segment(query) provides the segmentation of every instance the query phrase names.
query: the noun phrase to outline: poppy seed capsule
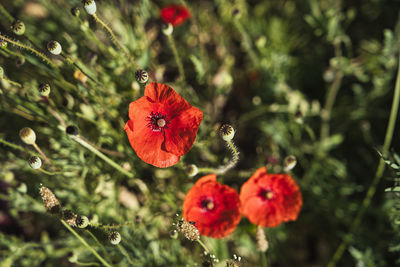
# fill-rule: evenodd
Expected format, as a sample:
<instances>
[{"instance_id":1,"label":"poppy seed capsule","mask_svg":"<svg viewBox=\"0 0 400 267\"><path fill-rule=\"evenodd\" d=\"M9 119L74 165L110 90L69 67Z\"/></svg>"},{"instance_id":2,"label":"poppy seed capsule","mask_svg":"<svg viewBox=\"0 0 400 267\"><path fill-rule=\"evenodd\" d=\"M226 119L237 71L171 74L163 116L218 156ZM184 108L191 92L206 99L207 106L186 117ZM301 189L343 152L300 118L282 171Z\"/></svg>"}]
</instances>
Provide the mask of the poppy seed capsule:
<instances>
[{"instance_id":1,"label":"poppy seed capsule","mask_svg":"<svg viewBox=\"0 0 400 267\"><path fill-rule=\"evenodd\" d=\"M96 4L94 0L82 0L82 4L83 4L86 11L89 15L94 15L96 12Z\"/></svg>"},{"instance_id":2,"label":"poppy seed capsule","mask_svg":"<svg viewBox=\"0 0 400 267\"><path fill-rule=\"evenodd\" d=\"M56 55L57 55L61 54L62 50L61 44L56 41L50 41L49 43L48 41L47 48L48 50L51 54Z\"/></svg>"},{"instance_id":3,"label":"poppy seed capsule","mask_svg":"<svg viewBox=\"0 0 400 267\"><path fill-rule=\"evenodd\" d=\"M23 35L25 32L25 24L20 20L15 20L11 25L11 30L17 35Z\"/></svg>"},{"instance_id":4,"label":"poppy seed capsule","mask_svg":"<svg viewBox=\"0 0 400 267\"><path fill-rule=\"evenodd\" d=\"M296 166L297 162L296 157L292 155L288 156L284 159L284 169L285 171L289 171L293 169Z\"/></svg>"},{"instance_id":5,"label":"poppy seed capsule","mask_svg":"<svg viewBox=\"0 0 400 267\"><path fill-rule=\"evenodd\" d=\"M30 128L29 127L25 127L20 130L19 135L22 141L27 144L29 145L33 145L35 143L36 139L36 135L34 131Z\"/></svg>"},{"instance_id":6,"label":"poppy seed capsule","mask_svg":"<svg viewBox=\"0 0 400 267\"><path fill-rule=\"evenodd\" d=\"M80 228L86 228L89 224L89 219L85 216L78 216L76 219L76 225Z\"/></svg>"},{"instance_id":7,"label":"poppy seed capsule","mask_svg":"<svg viewBox=\"0 0 400 267\"><path fill-rule=\"evenodd\" d=\"M142 83L146 83L148 80L148 72L142 69L140 69L135 72L135 77L137 81L137 82Z\"/></svg>"},{"instance_id":8,"label":"poppy seed capsule","mask_svg":"<svg viewBox=\"0 0 400 267\"><path fill-rule=\"evenodd\" d=\"M42 163L42 162L40 158L36 156L33 156L29 158L28 162L31 168L35 169L39 169L41 167Z\"/></svg>"},{"instance_id":9,"label":"poppy seed capsule","mask_svg":"<svg viewBox=\"0 0 400 267\"><path fill-rule=\"evenodd\" d=\"M121 234L120 236L119 232L114 231L110 233L108 237L111 243L111 244L116 245L118 245L121 241Z\"/></svg>"},{"instance_id":10,"label":"poppy seed capsule","mask_svg":"<svg viewBox=\"0 0 400 267\"><path fill-rule=\"evenodd\" d=\"M189 177L192 177L198 174L198 169L196 165L192 164L190 166L189 164L186 168L186 170L185 170Z\"/></svg>"},{"instance_id":11,"label":"poppy seed capsule","mask_svg":"<svg viewBox=\"0 0 400 267\"><path fill-rule=\"evenodd\" d=\"M172 34L173 32L173 25L169 23L168 24L164 24L162 27L162 31L166 36L167 34L167 36Z\"/></svg>"},{"instance_id":12,"label":"poppy seed capsule","mask_svg":"<svg viewBox=\"0 0 400 267\"><path fill-rule=\"evenodd\" d=\"M234 136L235 132L235 131L231 125L225 124L221 126L220 130L220 134L223 140L228 141L232 140Z\"/></svg>"},{"instance_id":13,"label":"poppy seed capsule","mask_svg":"<svg viewBox=\"0 0 400 267\"><path fill-rule=\"evenodd\" d=\"M2 48L6 48L8 44L7 41L3 40L0 40L0 47Z\"/></svg>"},{"instance_id":14,"label":"poppy seed capsule","mask_svg":"<svg viewBox=\"0 0 400 267\"><path fill-rule=\"evenodd\" d=\"M49 84L45 83L41 83L39 86L39 93L43 96L48 97L50 93L51 89Z\"/></svg>"}]
</instances>

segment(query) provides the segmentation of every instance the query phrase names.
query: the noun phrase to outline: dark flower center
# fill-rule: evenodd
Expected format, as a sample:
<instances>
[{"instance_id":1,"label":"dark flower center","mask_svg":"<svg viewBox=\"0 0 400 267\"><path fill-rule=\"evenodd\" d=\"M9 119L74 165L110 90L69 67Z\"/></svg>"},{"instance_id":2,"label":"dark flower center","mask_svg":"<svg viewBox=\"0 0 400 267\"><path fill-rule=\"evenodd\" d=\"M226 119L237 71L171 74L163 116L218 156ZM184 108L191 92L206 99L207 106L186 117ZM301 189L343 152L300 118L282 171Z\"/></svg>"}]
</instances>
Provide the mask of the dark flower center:
<instances>
[{"instance_id":1,"label":"dark flower center","mask_svg":"<svg viewBox=\"0 0 400 267\"><path fill-rule=\"evenodd\" d=\"M204 209L209 210L207 211L214 209L215 207L215 203L214 205L213 199L209 198L208 198L201 200L201 207Z\"/></svg>"},{"instance_id":2,"label":"dark flower center","mask_svg":"<svg viewBox=\"0 0 400 267\"><path fill-rule=\"evenodd\" d=\"M271 200L269 199L273 198L274 194L271 190L267 189L264 189L260 190L259 196L264 200Z\"/></svg>"},{"instance_id":3,"label":"dark flower center","mask_svg":"<svg viewBox=\"0 0 400 267\"><path fill-rule=\"evenodd\" d=\"M152 131L157 132L163 132L166 128L167 130L170 123L170 122L168 119L167 115L164 115L158 112L151 112L151 113L147 118L148 122L148 126L150 127Z\"/></svg>"}]
</instances>

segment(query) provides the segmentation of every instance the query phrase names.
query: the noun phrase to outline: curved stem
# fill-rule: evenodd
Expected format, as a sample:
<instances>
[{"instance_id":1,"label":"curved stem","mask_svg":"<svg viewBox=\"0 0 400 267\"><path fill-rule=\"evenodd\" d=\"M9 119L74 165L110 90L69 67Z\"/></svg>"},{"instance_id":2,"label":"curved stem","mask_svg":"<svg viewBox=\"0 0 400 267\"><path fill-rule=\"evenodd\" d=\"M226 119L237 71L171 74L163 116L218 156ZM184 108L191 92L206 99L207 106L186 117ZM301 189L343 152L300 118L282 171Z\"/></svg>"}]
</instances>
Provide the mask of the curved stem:
<instances>
[{"instance_id":1,"label":"curved stem","mask_svg":"<svg viewBox=\"0 0 400 267\"><path fill-rule=\"evenodd\" d=\"M172 36L172 34L171 34L167 36L172 50L177 64L180 76L180 79L183 81L185 81L185 77L183 65L179 55L178 51L176 47L175 42Z\"/></svg>"},{"instance_id":2,"label":"curved stem","mask_svg":"<svg viewBox=\"0 0 400 267\"><path fill-rule=\"evenodd\" d=\"M23 86L19 83L13 81L4 77L2 79L6 81L15 86L22 88Z\"/></svg>"},{"instance_id":3,"label":"curved stem","mask_svg":"<svg viewBox=\"0 0 400 267\"><path fill-rule=\"evenodd\" d=\"M385 167L385 163L384 158L386 157L390 147L396 123L397 116L399 107L400 97L400 53L399 55L398 64L399 64L394 92L394 95L388 124L385 137L384 144L382 149L382 153L383 157L381 157L375 176L366 194L361 207L358 212L355 219L354 219L349 231L345 236L342 241L338 247L327 267L334 267L341 258L343 254L347 247L349 241L353 233L358 227L365 212L369 206L374 195L376 191L376 188L380 181L383 176L384 171Z\"/></svg>"},{"instance_id":4,"label":"curved stem","mask_svg":"<svg viewBox=\"0 0 400 267\"><path fill-rule=\"evenodd\" d=\"M65 227L83 244L85 246L96 256L104 266L111 267L111 265L102 258L87 242L71 227L63 220L62 219L60 220Z\"/></svg>"},{"instance_id":5,"label":"curved stem","mask_svg":"<svg viewBox=\"0 0 400 267\"><path fill-rule=\"evenodd\" d=\"M52 170L55 171L55 169L53 165L52 165L50 161L44 153L35 142L33 145L33 146L43 158L45 162L49 165Z\"/></svg>"}]
</instances>

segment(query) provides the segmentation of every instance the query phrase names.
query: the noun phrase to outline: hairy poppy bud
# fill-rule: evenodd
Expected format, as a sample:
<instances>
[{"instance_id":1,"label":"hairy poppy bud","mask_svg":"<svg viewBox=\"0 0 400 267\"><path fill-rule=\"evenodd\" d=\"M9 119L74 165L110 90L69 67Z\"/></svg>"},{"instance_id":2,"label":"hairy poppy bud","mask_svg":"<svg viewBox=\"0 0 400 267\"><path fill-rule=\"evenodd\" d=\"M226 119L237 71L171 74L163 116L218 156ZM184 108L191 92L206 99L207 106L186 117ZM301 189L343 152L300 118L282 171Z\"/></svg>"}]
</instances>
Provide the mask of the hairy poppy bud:
<instances>
[{"instance_id":1,"label":"hairy poppy bud","mask_svg":"<svg viewBox=\"0 0 400 267\"><path fill-rule=\"evenodd\" d=\"M188 165L185 170L189 177L192 177L198 174L198 169L196 165L192 164L190 165Z\"/></svg>"},{"instance_id":2,"label":"hairy poppy bud","mask_svg":"<svg viewBox=\"0 0 400 267\"><path fill-rule=\"evenodd\" d=\"M173 32L173 25L170 23L166 24L164 24L162 28L162 32L166 35L167 35L167 36L172 34Z\"/></svg>"},{"instance_id":3,"label":"hairy poppy bud","mask_svg":"<svg viewBox=\"0 0 400 267\"><path fill-rule=\"evenodd\" d=\"M6 48L8 44L7 41L3 40L0 40L0 47L2 48Z\"/></svg>"},{"instance_id":4,"label":"hairy poppy bud","mask_svg":"<svg viewBox=\"0 0 400 267\"><path fill-rule=\"evenodd\" d=\"M227 124L225 124L221 126L220 130L220 134L223 140L228 141L232 140L234 136L235 132L232 126Z\"/></svg>"},{"instance_id":5,"label":"hairy poppy bud","mask_svg":"<svg viewBox=\"0 0 400 267\"><path fill-rule=\"evenodd\" d=\"M50 214L55 214L59 213L61 209L61 205L57 198L56 197L50 189L46 187L41 187L40 190L40 194L45 207L47 212L52 213Z\"/></svg>"},{"instance_id":6,"label":"hairy poppy bud","mask_svg":"<svg viewBox=\"0 0 400 267\"><path fill-rule=\"evenodd\" d=\"M114 231L110 233L108 237L111 243L111 244L116 245L118 245L121 241L121 234L120 236L119 232Z\"/></svg>"},{"instance_id":7,"label":"hairy poppy bud","mask_svg":"<svg viewBox=\"0 0 400 267\"><path fill-rule=\"evenodd\" d=\"M89 15L94 15L96 12L96 4L94 0L82 0L82 4L83 4L86 11Z\"/></svg>"},{"instance_id":8,"label":"hairy poppy bud","mask_svg":"<svg viewBox=\"0 0 400 267\"><path fill-rule=\"evenodd\" d=\"M76 221L76 225L80 228L86 228L89 224L89 219L85 216L77 216Z\"/></svg>"},{"instance_id":9,"label":"hairy poppy bud","mask_svg":"<svg viewBox=\"0 0 400 267\"><path fill-rule=\"evenodd\" d=\"M20 130L19 135L22 141L27 144L29 145L33 145L35 143L36 139L36 135L34 131L30 128L29 127L25 127Z\"/></svg>"},{"instance_id":10,"label":"hairy poppy bud","mask_svg":"<svg viewBox=\"0 0 400 267\"><path fill-rule=\"evenodd\" d=\"M199 230L195 227L194 223L187 222L187 221L182 219L178 221L177 227L178 231L183 233L186 238L192 241L196 241L200 239L200 235Z\"/></svg>"},{"instance_id":11,"label":"hairy poppy bud","mask_svg":"<svg viewBox=\"0 0 400 267\"><path fill-rule=\"evenodd\" d=\"M136 80L140 83L146 83L148 80L148 72L142 69L140 69L135 72L135 76Z\"/></svg>"},{"instance_id":12,"label":"hairy poppy bud","mask_svg":"<svg viewBox=\"0 0 400 267\"><path fill-rule=\"evenodd\" d=\"M51 89L49 84L45 83L41 83L39 86L39 88L38 88L41 95L47 97L49 96Z\"/></svg>"},{"instance_id":13,"label":"hairy poppy bud","mask_svg":"<svg viewBox=\"0 0 400 267\"><path fill-rule=\"evenodd\" d=\"M48 41L47 47L48 51L54 55L58 55L61 54L62 50L61 44L56 41L50 41L49 43Z\"/></svg>"},{"instance_id":14,"label":"hairy poppy bud","mask_svg":"<svg viewBox=\"0 0 400 267\"><path fill-rule=\"evenodd\" d=\"M80 9L77 7L72 7L74 8L70 8L72 9L70 10L72 15L76 17L78 17L80 14Z\"/></svg>"},{"instance_id":15,"label":"hairy poppy bud","mask_svg":"<svg viewBox=\"0 0 400 267\"><path fill-rule=\"evenodd\" d=\"M76 223L77 215L70 210L63 210L62 217L63 220L65 220L65 222L71 226L76 227L77 225Z\"/></svg>"},{"instance_id":16,"label":"hairy poppy bud","mask_svg":"<svg viewBox=\"0 0 400 267\"><path fill-rule=\"evenodd\" d=\"M39 169L41 167L42 163L41 159L40 158L36 156L31 156L33 157L30 157L28 161L31 168L35 169Z\"/></svg>"},{"instance_id":17,"label":"hairy poppy bud","mask_svg":"<svg viewBox=\"0 0 400 267\"><path fill-rule=\"evenodd\" d=\"M289 171L293 169L296 166L297 162L296 157L292 155L288 156L284 159L284 169L285 171Z\"/></svg>"},{"instance_id":18,"label":"hairy poppy bud","mask_svg":"<svg viewBox=\"0 0 400 267\"><path fill-rule=\"evenodd\" d=\"M23 35L25 32L25 24L20 20L15 20L11 25L11 30L17 35Z\"/></svg>"}]
</instances>

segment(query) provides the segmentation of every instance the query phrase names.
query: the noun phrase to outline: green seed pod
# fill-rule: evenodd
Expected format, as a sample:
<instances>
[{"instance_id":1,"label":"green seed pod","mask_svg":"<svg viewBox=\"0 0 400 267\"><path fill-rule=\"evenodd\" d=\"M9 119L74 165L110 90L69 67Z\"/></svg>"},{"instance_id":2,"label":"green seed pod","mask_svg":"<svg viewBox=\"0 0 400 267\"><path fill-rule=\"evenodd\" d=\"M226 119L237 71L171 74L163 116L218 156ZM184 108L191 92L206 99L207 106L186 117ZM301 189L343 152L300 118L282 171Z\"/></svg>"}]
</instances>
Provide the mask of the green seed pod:
<instances>
[{"instance_id":1,"label":"green seed pod","mask_svg":"<svg viewBox=\"0 0 400 267\"><path fill-rule=\"evenodd\" d=\"M116 245L118 245L121 241L121 236L118 232L114 231L110 233L108 237L111 243L111 244Z\"/></svg>"},{"instance_id":2,"label":"green seed pod","mask_svg":"<svg viewBox=\"0 0 400 267\"><path fill-rule=\"evenodd\" d=\"M17 35L23 35L25 32L25 24L20 20L15 20L11 25L11 30Z\"/></svg>"},{"instance_id":3,"label":"green seed pod","mask_svg":"<svg viewBox=\"0 0 400 267\"><path fill-rule=\"evenodd\" d=\"M169 233L170 237L173 239L177 239L178 235L178 234L177 230L171 230Z\"/></svg>"},{"instance_id":4,"label":"green seed pod","mask_svg":"<svg viewBox=\"0 0 400 267\"><path fill-rule=\"evenodd\" d=\"M225 124L221 126L220 130L220 134L223 140L228 141L232 140L234 136L235 132L235 131L231 125Z\"/></svg>"},{"instance_id":5,"label":"green seed pod","mask_svg":"<svg viewBox=\"0 0 400 267\"><path fill-rule=\"evenodd\" d=\"M135 76L136 80L140 83L146 83L148 80L148 72L142 69L140 69L135 72Z\"/></svg>"},{"instance_id":6,"label":"green seed pod","mask_svg":"<svg viewBox=\"0 0 400 267\"><path fill-rule=\"evenodd\" d=\"M80 228L86 228L89 224L89 219L85 216L78 216L76 219L76 225Z\"/></svg>"},{"instance_id":7,"label":"green seed pod","mask_svg":"<svg viewBox=\"0 0 400 267\"><path fill-rule=\"evenodd\" d=\"M31 156L33 157L30 157L28 161L31 168L35 169L39 169L41 167L42 163L41 159L40 158L36 156Z\"/></svg>"},{"instance_id":8,"label":"green seed pod","mask_svg":"<svg viewBox=\"0 0 400 267\"><path fill-rule=\"evenodd\" d=\"M82 0L82 4L83 4L86 11L89 15L94 15L96 12L96 4L94 0Z\"/></svg>"},{"instance_id":9,"label":"green seed pod","mask_svg":"<svg viewBox=\"0 0 400 267\"><path fill-rule=\"evenodd\" d=\"M48 41L47 47L48 51L54 55L58 55L61 54L62 50L61 44L56 41L50 41L49 43Z\"/></svg>"},{"instance_id":10,"label":"green seed pod","mask_svg":"<svg viewBox=\"0 0 400 267\"><path fill-rule=\"evenodd\" d=\"M34 131L30 128L29 127L25 127L20 130L19 135L22 141L27 144L32 145L35 143L36 139L36 135Z\"/></svg>"},{"instance_id":11,"label":"green seed pod","mask_svg":"<svg viewBox=\"0 0 400 267\"><path fill-rule=\"evenodd\" d=\"M192 177L198 174L198 169L196 165L192 164L190 165L188 165L185 170L189 177Z\"/></svg>"},{"instance_id":12,"label":"green seed pod","mask_svg":"<svg viewBox=\"0 0 400 267\"><path fill-rule=\"evenodd\" d=\"M168 23L170 24L167 24L163 25L162 30L163 33L168 36L169 34L170 36L173 32L173 28L172 24Z\"/></svg>"},{"instance_id":13,"label":"green seed pod","mask_svg":"<svg viewBox=\"0 0 400 267\"><path fill-rule=\"evenodd\" d=\"M0 48L6 48L8 44L7 41L0 39Z\"/></svg>"},{"instance_id":14,"label":"green seed pod","mask_svg":"<svg viewBox=\"0 0 400 267\"><path fill-rule=\"evenodd\" d=\"M50 85L46 83L41 83L38 88L39 92L42 96L48 97L50 93L51 89Z\"/></svg>"}]
</instances>

